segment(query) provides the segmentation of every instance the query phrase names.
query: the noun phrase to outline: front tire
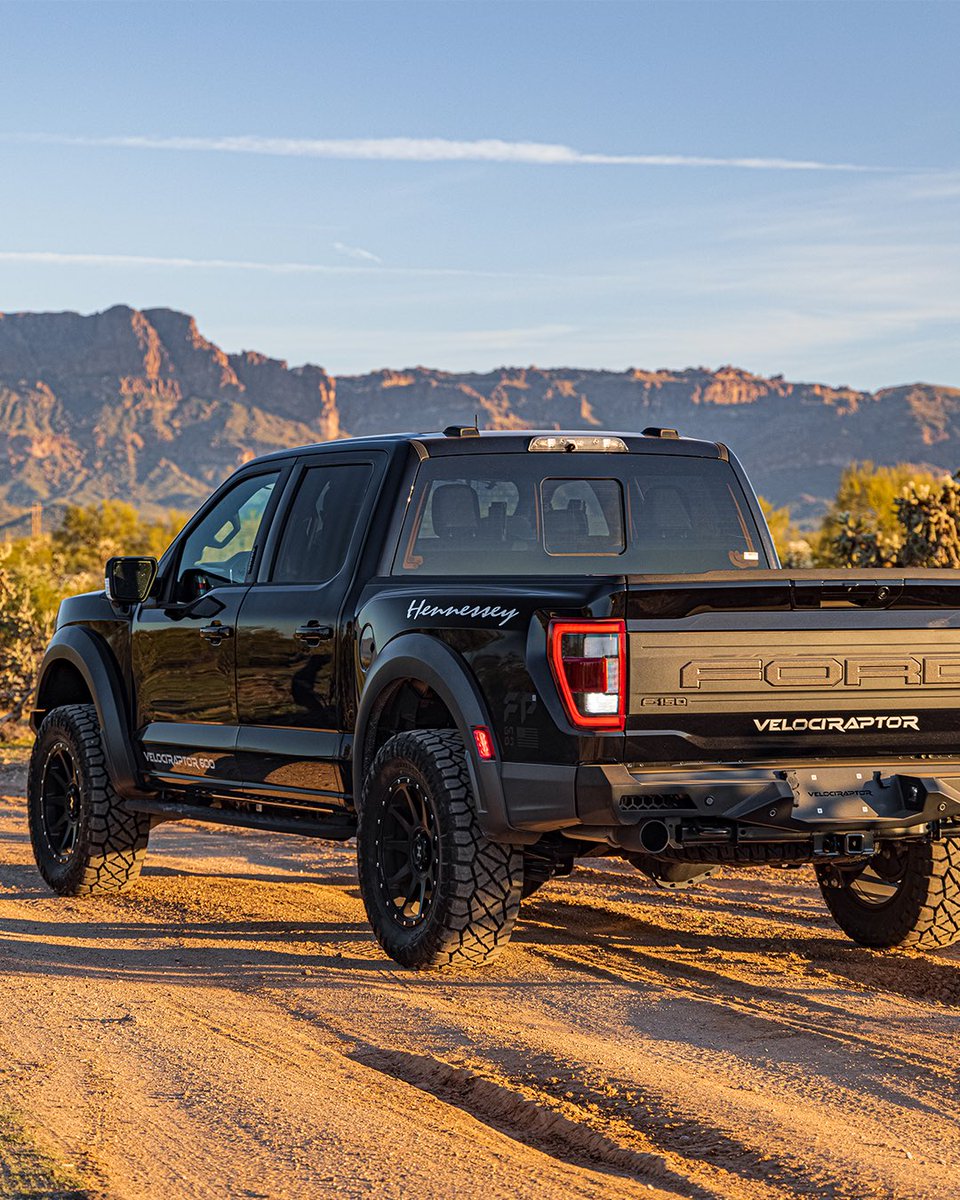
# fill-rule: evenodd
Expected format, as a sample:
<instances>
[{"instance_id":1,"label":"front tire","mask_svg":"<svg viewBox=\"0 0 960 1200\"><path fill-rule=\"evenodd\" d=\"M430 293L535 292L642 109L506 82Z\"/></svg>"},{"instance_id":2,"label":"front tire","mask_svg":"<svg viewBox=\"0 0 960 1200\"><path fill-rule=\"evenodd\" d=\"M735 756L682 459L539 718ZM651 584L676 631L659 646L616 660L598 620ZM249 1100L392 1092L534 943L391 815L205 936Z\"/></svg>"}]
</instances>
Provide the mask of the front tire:
<instances>
[{"instance_id":1,"label":"front tire","mask_svg":"<svg viewBox=\"0 0 960 1200\"><path fill-rule=\"evenodd\" d=\"M107 773L99 721L94 705L66 705L50 711L41 724L31 758L28 779L28 811L30 835L36 864L44 880L59 895L74 896L126 891L137 881L147 848L151 817L126 810Z\"/></svg>"},{"instance_id":2,"label":"front tire","mask_svg":"<svg viewBox=\"0 0 960 1200\"><path fill-rule=\"evenodd\" d=\"M367 914L379 944L400 966L420 970L458 965L480 966L493 959L508 942L519 909L523 879L523 859L519 847L495 843L485 837L478 823L462 738L447 729L400 733L389 740L377 755L365 782L357 840L360 887Z\"/></svg>"},{"instance_id":3,"label":"front tire","mask_svg":"<svg viewBox=\"0 0 960 1200\"><path fill-rule=\"evenodd\" d=\"M946 838L940 841L881 842L879 852L860 869L847 870L827 865L816 868L823 899L839 927L858 944L873 948L909 947L925 951L943 949L960 940L960 840Z\"/></svg>"}]
</instances>

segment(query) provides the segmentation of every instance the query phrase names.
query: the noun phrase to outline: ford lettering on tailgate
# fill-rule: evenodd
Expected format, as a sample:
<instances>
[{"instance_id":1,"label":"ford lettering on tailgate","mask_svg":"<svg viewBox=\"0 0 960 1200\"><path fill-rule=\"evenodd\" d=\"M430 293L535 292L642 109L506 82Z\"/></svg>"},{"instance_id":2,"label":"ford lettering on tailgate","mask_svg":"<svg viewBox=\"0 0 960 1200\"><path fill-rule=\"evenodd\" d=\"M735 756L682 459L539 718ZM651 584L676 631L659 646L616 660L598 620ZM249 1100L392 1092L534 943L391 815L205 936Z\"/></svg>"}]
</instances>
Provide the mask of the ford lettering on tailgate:
<instances>
[{"instance_id":1,"label":"ford lettering on tailgate","mask_svg":"<svg viewBox=\"0 0 960 1200\"><path fill-rule=\"evenodd\" d=\"M960 654L868 656L794 656L766 659L758 657L717 657L691 661L681 666L679 683L682 690L753 691L757 686L788 689L894 689L900 687L954 687L960 685Z\"/></svg>"}]
</instances>

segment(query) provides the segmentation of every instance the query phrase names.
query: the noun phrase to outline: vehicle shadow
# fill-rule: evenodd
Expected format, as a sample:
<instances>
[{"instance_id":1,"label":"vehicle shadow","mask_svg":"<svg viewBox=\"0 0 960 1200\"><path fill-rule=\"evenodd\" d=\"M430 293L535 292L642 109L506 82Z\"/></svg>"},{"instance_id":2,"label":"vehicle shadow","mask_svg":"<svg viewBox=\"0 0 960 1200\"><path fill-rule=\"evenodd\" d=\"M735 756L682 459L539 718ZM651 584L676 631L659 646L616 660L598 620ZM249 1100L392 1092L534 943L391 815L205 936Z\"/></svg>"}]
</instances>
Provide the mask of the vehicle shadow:
<instances>
[{"instance_id":1,"label":"vehicle shadow","mask_svg":"<svg viewBox=\"0 0 960 1200\"><path fill-rule=\"evenodd\" d=\"M915 1069L938 1074L939 1057L892 1048L889 1035L873 1035L851 1010L850 992L889 993L942 1006L951 1037L958 1033L955 1009L960 1006L960 963L911 954L870 951L811 930L810 935L776 939L682 929L664 930L644 918L555 899L541 903L516 938L559 968L642 993L635 1021L649 1034L648 1010L662 1001L677 1018L672 1035L714 1047L724 1025L736 1024L738 1041L756 1042L764 1058L767 1043L776 1041L778 1057L791 1058L789 1044L811 1039L819 1045L818 1056L833 1061L838 1085L849 1079L868 1059L870 1076L888 1070L893 1056Z\"/></svg>"},{"instance_id":2,"label":"vehicle shadow","mask_svg":"<svg viewBox=\"0 0 960 1200\"><path fill-rule=\"evenodd\" d=\"M910 999L960 1007L960 946L935 954L899 950L871 950L856 945L824 924L805 923L806 932L783 933L773 928L756 935L738 930L731 919L731 933L718 930L714 921L703 933L671 924L657 923L645 916L606 908L597 900L553 898L527 906L523 923L514 939L540 945L579 944L585 931L615 952L673 947L703 953L711 952L754 957L773 963L789 956L792 975L799 970L811 977L832 977L835 982L897 995ZM771 906L770 919L780 922L780 912ZM687 969L696 972L696 962L687 962Z\"/></svg>"}]
</instances>

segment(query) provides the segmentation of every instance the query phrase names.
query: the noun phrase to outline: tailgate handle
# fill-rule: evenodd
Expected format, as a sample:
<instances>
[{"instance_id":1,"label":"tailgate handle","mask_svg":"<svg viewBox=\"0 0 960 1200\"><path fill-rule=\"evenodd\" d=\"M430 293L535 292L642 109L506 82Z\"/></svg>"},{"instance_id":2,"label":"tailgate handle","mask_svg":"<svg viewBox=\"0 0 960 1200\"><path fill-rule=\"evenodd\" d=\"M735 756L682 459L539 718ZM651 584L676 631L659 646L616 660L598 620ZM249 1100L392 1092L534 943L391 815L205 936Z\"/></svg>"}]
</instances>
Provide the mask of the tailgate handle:
<instances>
[{"instance_id":1,"label":"tailgate handle","mask_svg":"<svg viewBox=\"0 0 960 1200\"><path fill-rule=\"evenodd\" d=\"M793 580L792 585L795 608L821 607L845 601L855 606L881 608L891 606L900 595L904 586L902 578L890 581L878 580L860 580L847 583L837 580Z\"/></svg>"}]
</instances>

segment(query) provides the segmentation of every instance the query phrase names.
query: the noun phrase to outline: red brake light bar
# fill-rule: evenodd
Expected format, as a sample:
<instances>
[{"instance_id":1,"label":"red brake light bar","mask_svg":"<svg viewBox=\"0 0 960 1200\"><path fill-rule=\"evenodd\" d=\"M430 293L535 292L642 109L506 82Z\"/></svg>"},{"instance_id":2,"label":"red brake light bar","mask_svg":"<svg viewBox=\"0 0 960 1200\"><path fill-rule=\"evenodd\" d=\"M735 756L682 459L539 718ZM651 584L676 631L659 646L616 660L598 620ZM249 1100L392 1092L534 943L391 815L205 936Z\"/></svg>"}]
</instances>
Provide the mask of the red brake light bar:
<instances>
[{"instance_id":1,"label":"red brake light bar","mask_svg":"<svg viewBox=\"0 0 960 1200\"><path fill-rule=\"evenodd\" d=\"M575 726L585 729L614 731L624 729L626 705L626 628L623 620L597 620L593 621L553 621L548 629L548 657L567 716Z\"/></svg>"}]
</instances>

